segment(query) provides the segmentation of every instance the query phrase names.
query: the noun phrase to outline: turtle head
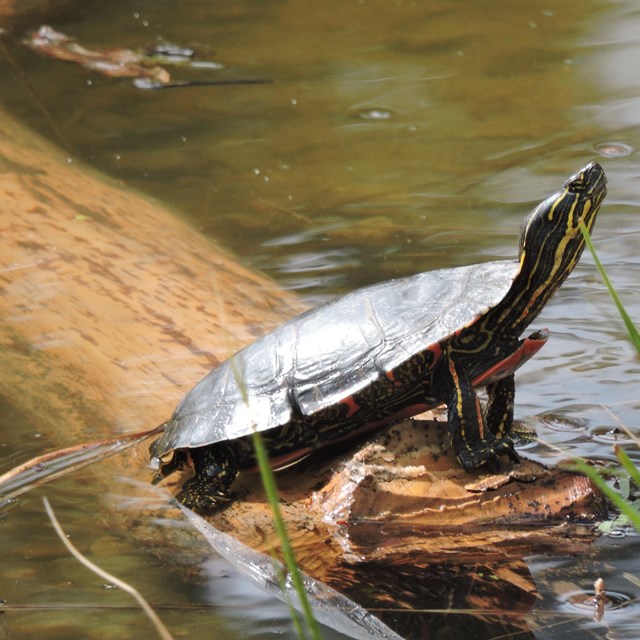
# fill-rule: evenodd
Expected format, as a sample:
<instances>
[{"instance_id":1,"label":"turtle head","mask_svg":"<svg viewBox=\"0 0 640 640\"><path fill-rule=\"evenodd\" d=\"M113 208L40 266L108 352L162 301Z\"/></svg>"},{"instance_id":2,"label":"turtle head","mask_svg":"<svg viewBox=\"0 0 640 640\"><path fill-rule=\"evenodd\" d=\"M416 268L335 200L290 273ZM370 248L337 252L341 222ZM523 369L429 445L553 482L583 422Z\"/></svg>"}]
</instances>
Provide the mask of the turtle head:
<instances>
[{"instance_id":1,"label":"turtle head","mask_svg":"<svg viewBox=\"0 0 640 640\"><path fill-rule=\"evenodd\" d=\"M606 177L599 163L592 162L566 181L562 190L546 199L535 208L524 222L520 237L520 257L521 269L542 286L550 287L554 290L560 285L573 269L579 259L585 244L580 228L581 221L590 232L601 204L606 194Z\"/></svg>"},{"instance_id":2,"label":"turtle head","mask_svg":"<svg viewBox=\"0 0 640 640\"><path fill-rule=\"evenodd\" d=\"M581 221L590 232L601 204L606 194L606 176L601 166L593 161L566 181L561 191L551 196L538 205L525 220L520 234L520 271L517 277L518 284L515 288L520 299L518 318L513 320L528 324L539 312L549 298L572 271L580 257L585 245L580 226Z\"/></svg>"},{"instance_id":3,"label":"turtle head","mask_svg":"<svg viewBox=\"0 0 640 640\"><path fill-rule=\"evenodd\" d=\"M533 254L544 252L543 260L546 264L559 266L565 263L567 258L577 252L574 263L569 267L569 273L579 257L584 245L579 226L581 220L590 232L601 203L606 194L606 177L602 168L598 163L592 162L565 181L562 190L546 199L535 208L525 220L521 230L520 241L520 263L537 259Z\"/></svg>"}]
</instances>

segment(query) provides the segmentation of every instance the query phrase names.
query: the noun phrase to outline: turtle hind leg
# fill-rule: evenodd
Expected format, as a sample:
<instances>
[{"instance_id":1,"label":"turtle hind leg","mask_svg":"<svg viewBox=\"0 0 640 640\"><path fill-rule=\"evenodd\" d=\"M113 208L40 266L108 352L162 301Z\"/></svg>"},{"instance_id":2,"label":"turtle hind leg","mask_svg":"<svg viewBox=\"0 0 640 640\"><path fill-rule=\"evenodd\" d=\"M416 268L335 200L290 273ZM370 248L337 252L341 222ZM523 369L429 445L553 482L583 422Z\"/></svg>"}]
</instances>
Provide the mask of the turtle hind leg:
<instances>
[{"instance_id":1,"label":"turtle hind leg","mask_svg":"<svg viewBox=\"0 0 640 640\"><path fill-rule=\"evenodd\" d=\"M227 443L219 443L189 450L196 474L184 483L181 490L176 499L185 506L199 513L210 513L220 508L231 499L230 488L238 473L237 457L235 448Z\"/></svg>"}]
</instances>

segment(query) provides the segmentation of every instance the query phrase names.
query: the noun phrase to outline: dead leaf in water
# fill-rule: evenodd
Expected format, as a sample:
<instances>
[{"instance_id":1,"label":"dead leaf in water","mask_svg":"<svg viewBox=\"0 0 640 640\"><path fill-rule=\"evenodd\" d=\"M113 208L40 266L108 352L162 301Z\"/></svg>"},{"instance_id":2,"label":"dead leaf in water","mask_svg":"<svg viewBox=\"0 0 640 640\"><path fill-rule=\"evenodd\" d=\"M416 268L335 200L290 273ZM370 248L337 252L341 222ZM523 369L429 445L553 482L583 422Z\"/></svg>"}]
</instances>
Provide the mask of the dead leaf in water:
<instances>
[{"instance_id":1,"label":"dead leaf in water","mask_svg":"<svg viewBox=\"0 0 640 640\"><path fill-rule=\"evenodd\" d=\"M161 66L145 61L145 55L129 49L118 49L92 50L82 46L77 41L47 25L43 25L23 42L28 46L42 55L55 59L73 62L85 68L109 77L119 77L144 78L160 84L167 84L171 78L169 72Z\"/></svg>"}]
</instances>

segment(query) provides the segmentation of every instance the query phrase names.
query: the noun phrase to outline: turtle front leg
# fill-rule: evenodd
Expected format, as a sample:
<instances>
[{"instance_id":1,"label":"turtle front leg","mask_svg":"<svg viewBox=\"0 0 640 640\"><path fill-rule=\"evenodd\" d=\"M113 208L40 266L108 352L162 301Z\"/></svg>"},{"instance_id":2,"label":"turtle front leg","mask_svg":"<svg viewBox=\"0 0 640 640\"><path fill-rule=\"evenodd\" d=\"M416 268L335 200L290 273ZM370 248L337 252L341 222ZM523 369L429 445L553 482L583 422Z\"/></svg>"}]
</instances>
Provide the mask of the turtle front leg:
<instances>
[{"instance_id":1,"label":"turtle front leg","mask_svg":"<svg viewBox=\"0 0 640 640\"><path fill-rule=\"evenodd\" d=\"M233 445L226 443L218 443L189 450L196 474L184 483L181 490L176 499L185 506L200 513L210 513L218 509L230 500L230 487L238 474L237 455Z\"/></svg>"},{"instance_id":2,"label":"turtle front leg","mask_svg":"<svg viewBox=\"0 0 640 640\"><path fill-rule=\"evenodd\" d=\"M455 361L449 356L437 370L439 394L448 406L448 425L455 453L462 466L469 471L484 465L497 466L500 457L506 454L513 462L519 459L514 449L513 443L508 434L510 427L507 408L511 403L511 417L512 413L513 396L508 402L508 386L498 386L499 393L496 393L489 412L491 421L495 415L503 418L495 430L488 428L479 399L468 376L462 368L457 366ZM503 380L493 384L499 385Z\"/></svg>"},{"instance_id":3,"label":"turtle front leg","mask_svg":"<svg viewBox=\"0 0 640 640\"><path fill-rule=\"evenodd\" d=\"M486 412L486 422L492 434L498 438L502 438L510 435L513 421L515 390L515 376L512 374L494 383L487 385L486 389L488 397L488 402Z\"/></svg>"}]
</instances>

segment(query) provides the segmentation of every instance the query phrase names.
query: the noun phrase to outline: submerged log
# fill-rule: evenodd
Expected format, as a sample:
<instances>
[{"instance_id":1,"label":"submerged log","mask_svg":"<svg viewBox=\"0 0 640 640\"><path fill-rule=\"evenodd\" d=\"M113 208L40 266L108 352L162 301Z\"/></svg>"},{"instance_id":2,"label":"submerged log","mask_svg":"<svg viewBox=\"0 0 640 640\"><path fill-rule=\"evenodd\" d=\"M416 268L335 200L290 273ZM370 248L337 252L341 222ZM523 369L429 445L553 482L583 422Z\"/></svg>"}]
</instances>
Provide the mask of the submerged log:
<instances>
[{"instance_id":1,"label":"submerged log","mask_svg":"<svg viewBox=\"0 0 640 640\"><path fill-rule=\"evenodd\" d=\"M2 202L0 229L0 385L4 397L28 416L41 434L44 450L151 428L167 419L184 393L210 369L239 348L305 308L303 304L268 279L245 268L224 251L165 208L88 169L19 125L8 115L0 112L0 195ZM126 478L133 482L121 490L138 495L142 504L158 494L151 488L146 447L141 448L96 467L96 494L108 496L119 488L113 478ZM175 544L183 550L193 545L194 534L185 542L183 531L162 532L141 521L140 515L116 510L128 528L132 519L141 523L143 539L166 541L166 536L176 536Z\"/></svg>"},{"instance_id":2,"label":"submerged log","mask_svg":"<svg viewBox=\"0 0 640 640\"><path fill-rule=\"evenodd\" d=\"M269 280L241 266L233 257L156 203L100 176L20 128L13 120L0 114L0 193L3 201L0 222L0 346L3 350L5 366L0 369L2 384L20 400L20 406L50 425L77 414L64 433L68 441L87 435L86 425L102 430L147 428L166 419L183 393L210 369L233 352L287 318L303 310L304 305Z\"/></svg>"},{"instance_id":3,"label":"submerged log","mask_svg":"<svg viewBox=\"0 0 640 640\"><path fill-rule=\"evenodd\" d=\"M251 272L161 206L89 171L0 114L0 191L3 203L0 233L0 383L10 401L29 414L46 435L44 447L51 448L154 426L167 418L182 394L210 369L236 349L303 309L303 305L264 277ZM410 422L386 431L341 459L317 458L279 474L284 513L303 570L373 609L474 607L496 603L525 612L535 599L535 589L522 556L544 550L578 553L591 541L591 531L566 522L568 516L590 519L600 514L601 505L590 483L581 476L528 463L490 481L462 472L452 455L442 426ZM171 545L171 560L199 558L204 549L184 527L162 527L158 521L178 517L165 487L151 487L145 445L96 467L94 495L104 496L111 518L147 544ZM238 500L208 520L265 554L279 548L257 476L246 474L234 486ZM183 479L178 475L167 483L173 488ZM462 595L452 600L451 588Z\"/></svg>"}]
</instances>

